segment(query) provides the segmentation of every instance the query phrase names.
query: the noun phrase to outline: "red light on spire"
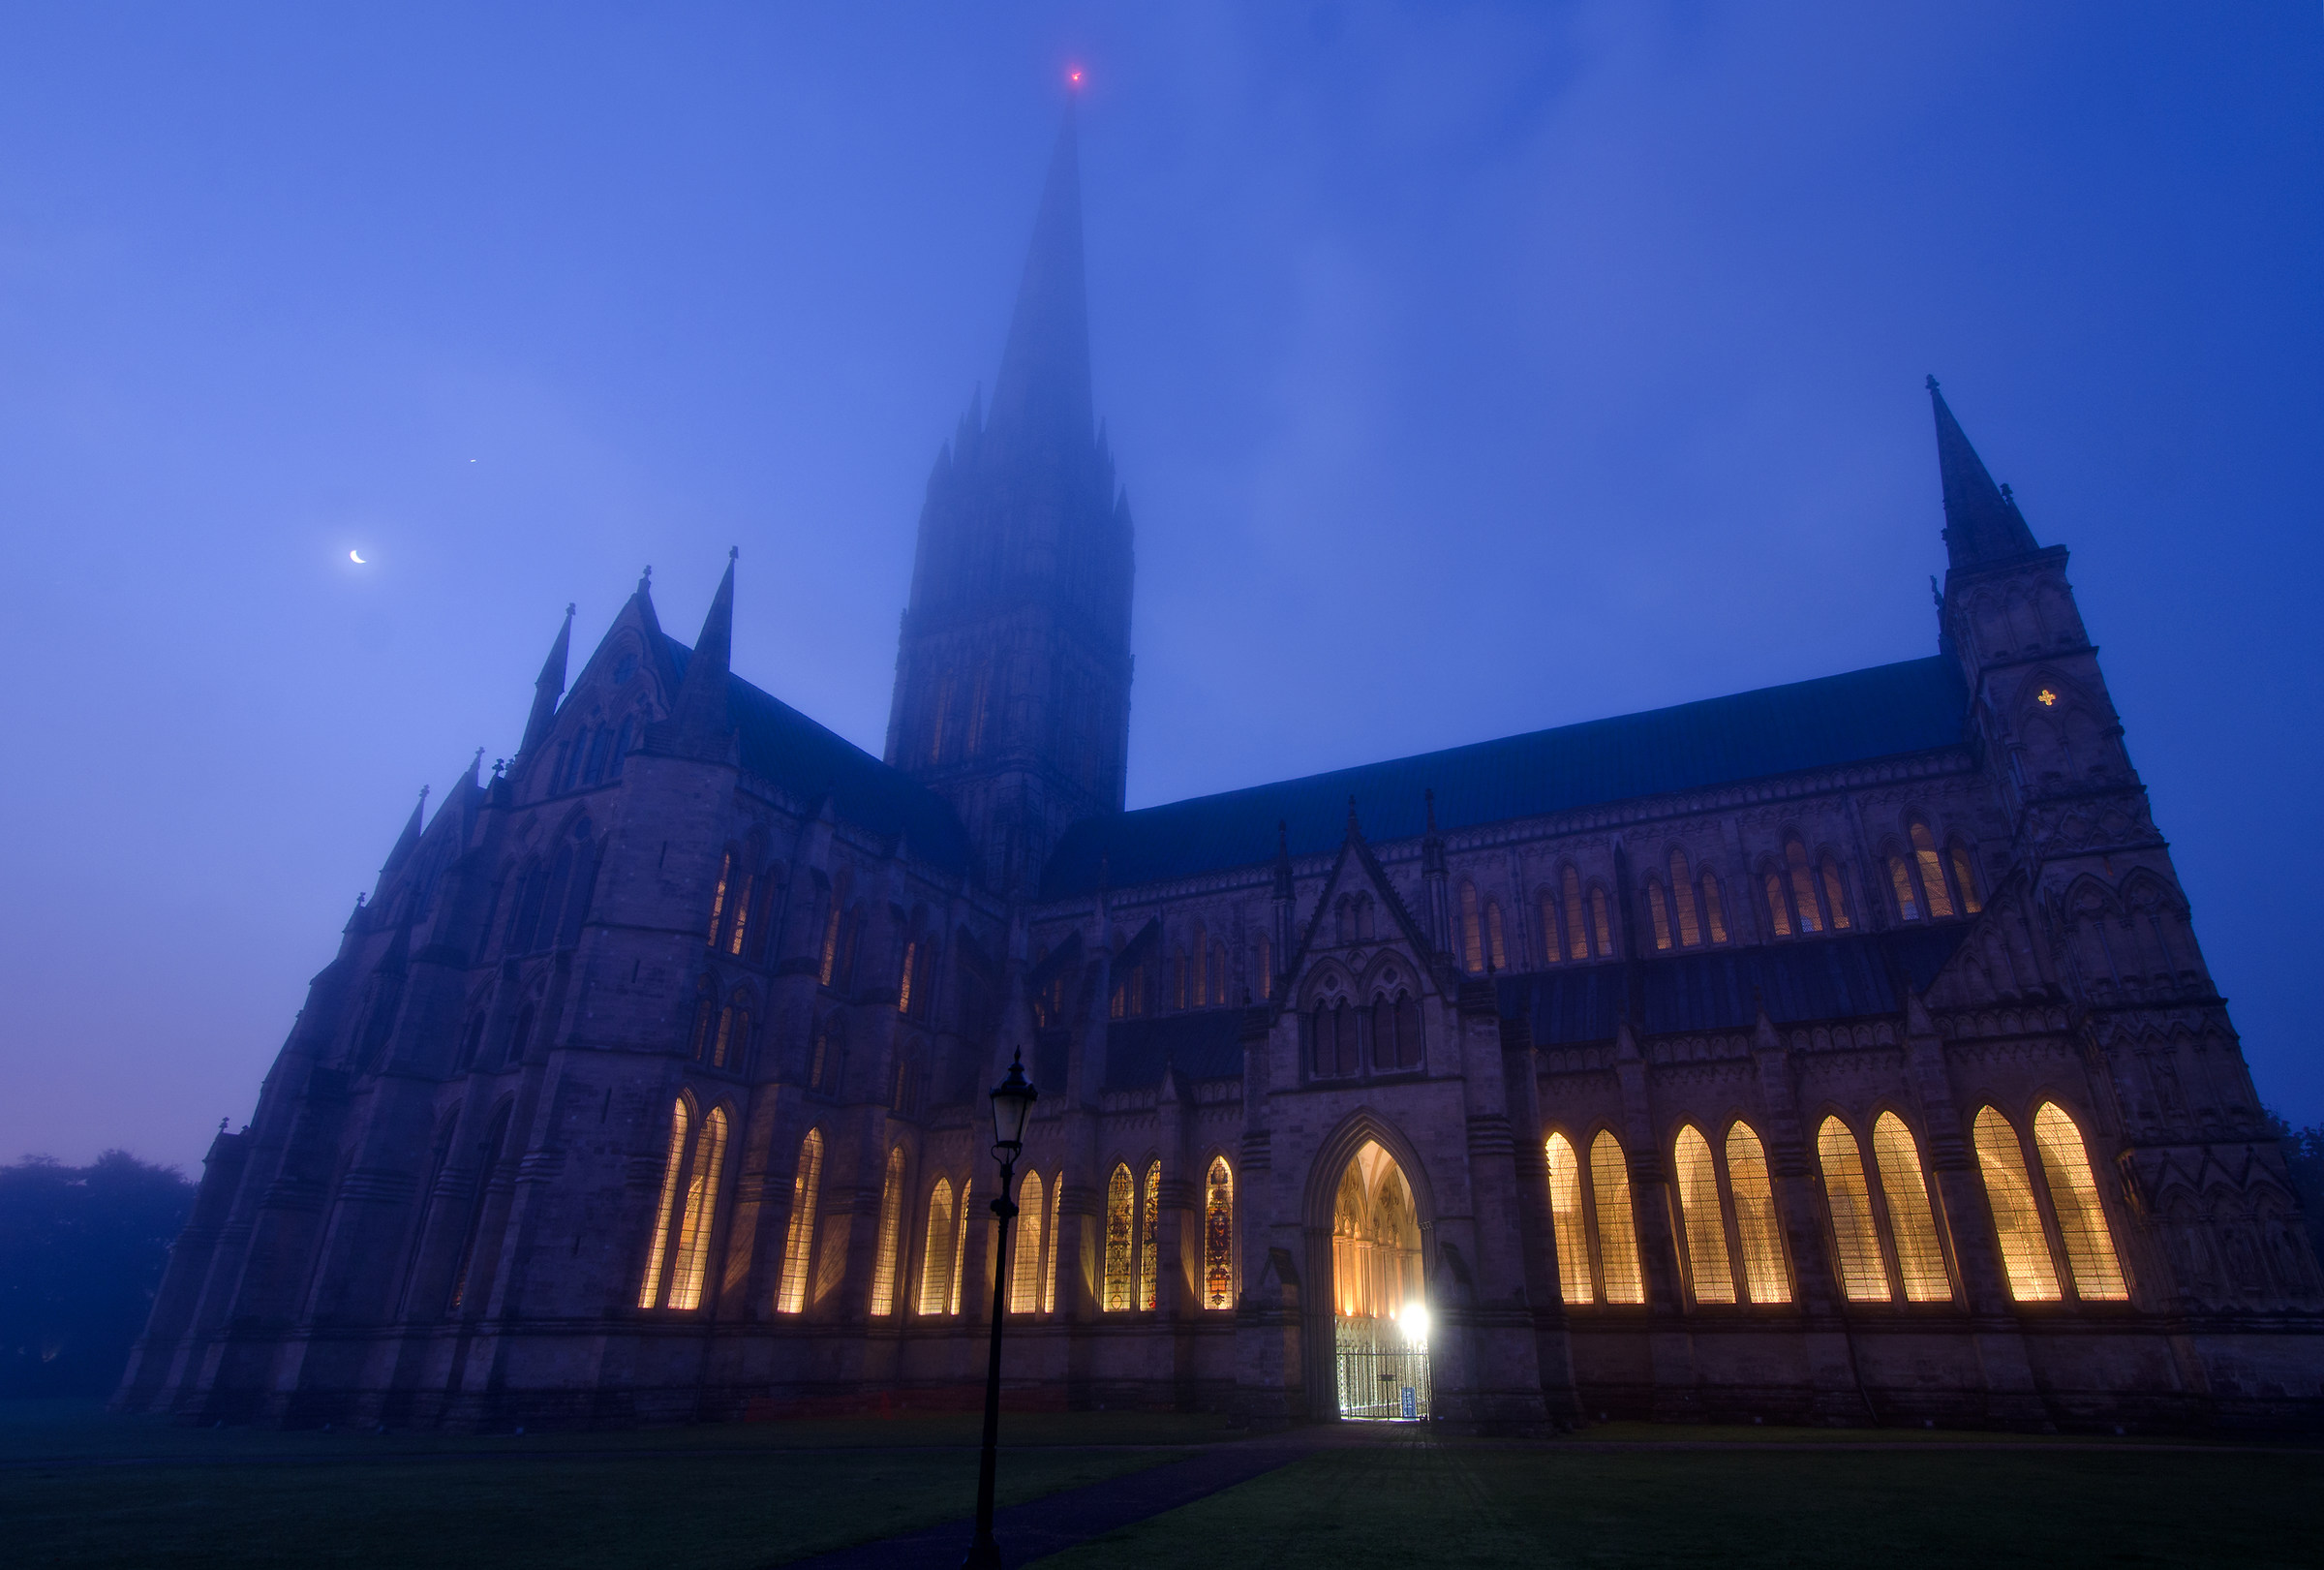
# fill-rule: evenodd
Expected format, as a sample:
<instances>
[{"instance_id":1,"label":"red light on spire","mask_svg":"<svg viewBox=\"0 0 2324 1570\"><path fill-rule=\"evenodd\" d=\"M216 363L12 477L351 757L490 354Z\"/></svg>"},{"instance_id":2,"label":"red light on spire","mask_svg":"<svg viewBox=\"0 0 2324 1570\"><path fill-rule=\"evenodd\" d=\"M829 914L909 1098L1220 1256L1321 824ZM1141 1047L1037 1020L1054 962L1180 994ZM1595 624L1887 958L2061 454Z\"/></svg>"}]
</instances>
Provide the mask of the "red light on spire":
<instances>
[{"instance_id":1,"label":"red light on spire","mask_svg":"<svg viewBox=\"0 0 2324 1570\"><path fill-rule=\"evenodd\" d=\"M1084 71L1077 67L1069 70L1068 75L1068 81L1070 86L1076 89L1081 87L1084 77Z\"/></svg>"}]
</instances>

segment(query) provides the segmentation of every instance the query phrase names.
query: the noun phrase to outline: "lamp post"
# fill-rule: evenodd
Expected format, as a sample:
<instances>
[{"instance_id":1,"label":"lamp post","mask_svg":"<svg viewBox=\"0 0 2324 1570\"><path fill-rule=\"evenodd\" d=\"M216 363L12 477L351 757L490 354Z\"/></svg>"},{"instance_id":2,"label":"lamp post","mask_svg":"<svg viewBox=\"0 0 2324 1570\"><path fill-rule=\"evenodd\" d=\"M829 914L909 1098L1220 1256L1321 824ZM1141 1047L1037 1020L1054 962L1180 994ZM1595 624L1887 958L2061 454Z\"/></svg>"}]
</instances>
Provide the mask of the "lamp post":
<instances>
[{"instance_id":1,"label":"lamp post","mask_svg":"<svg viewBox=\"0 0 2324 1570\"><path fill-rule=\"evenodd\" d=\"M1000 1570L1002 1561L993 1532L1002 1339L1009 1257L1009 1225L1020 1212L1011 1195L1015 1163L1022 1151L1024 1126L1039 1093L1024 1076L1021 1048L1014 1058L1006 1078L990 1093L994 1133L993 1153L1001 1169L1000 1192L991 1205L999 1221L978 1491L975 1535L964 1563L964 1570Z\"/></svg>"}]
</instances>

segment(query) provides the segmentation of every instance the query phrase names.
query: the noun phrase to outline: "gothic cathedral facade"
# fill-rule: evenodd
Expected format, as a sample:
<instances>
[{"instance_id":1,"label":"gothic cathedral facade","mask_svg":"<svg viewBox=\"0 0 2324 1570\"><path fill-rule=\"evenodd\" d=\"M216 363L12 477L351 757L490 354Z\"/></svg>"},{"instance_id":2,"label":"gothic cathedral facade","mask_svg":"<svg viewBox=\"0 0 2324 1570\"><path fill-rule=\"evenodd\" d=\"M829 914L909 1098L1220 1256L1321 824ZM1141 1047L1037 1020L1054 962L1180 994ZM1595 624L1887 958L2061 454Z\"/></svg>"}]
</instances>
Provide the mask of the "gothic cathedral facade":
<instances>
[{"instance_id":1,"label":"gothic cathedral facade","mask_svg":"<svg viewBox=\"0 0 2324 1570\"><path fill-rule=\"evenodd\" d=\"M1258 1424L1396 1415L1518 1428L1615 1416L1921 1425L2278 1424L2324 1413L2324 1281L2055 545L2040 547L1931 384L1948 559L1933 657L1138 811L1126 811L1133 523L1091 407L1076 146L1070 118L1055 149L991 407L970 406L929 478L884 754L875 759L729 671L733 563L690 648L664 634L643 581L568 685L569 610L512 761L414 814L320 974L242 1131L220 1133L117 1404L194 1420L455 1426L628 1424L977 1401L996 1271L1003 1268L1012 1401L1233 1409ZM997 1242L986 1090L1020 1052L1039 1091L1006 1249Z\"/></svg>"}]
</instances>

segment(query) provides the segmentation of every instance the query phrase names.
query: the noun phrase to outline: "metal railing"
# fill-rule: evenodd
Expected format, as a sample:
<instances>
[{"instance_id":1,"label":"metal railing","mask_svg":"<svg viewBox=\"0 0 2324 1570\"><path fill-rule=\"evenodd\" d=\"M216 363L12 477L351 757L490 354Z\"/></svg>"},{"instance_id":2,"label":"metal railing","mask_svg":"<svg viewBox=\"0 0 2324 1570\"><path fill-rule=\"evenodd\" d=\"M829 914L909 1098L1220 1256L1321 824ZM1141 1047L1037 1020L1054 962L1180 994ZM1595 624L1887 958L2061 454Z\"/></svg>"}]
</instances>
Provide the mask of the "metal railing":
<instances>
[{"instance_id":1,"label":"metal railing","mask_svg":"<svg viewBox=\"0 0 2324 1570\"><path fill-rule=\"evenodd\" d=\"M1430 1417L1429 1355L1425 1349L1405 1343L1394 1321L1335 1315L1335 1359L1338 1406L1341 1417L1377 1420L1417 1420Z\"/></svg>"}]
</instances>

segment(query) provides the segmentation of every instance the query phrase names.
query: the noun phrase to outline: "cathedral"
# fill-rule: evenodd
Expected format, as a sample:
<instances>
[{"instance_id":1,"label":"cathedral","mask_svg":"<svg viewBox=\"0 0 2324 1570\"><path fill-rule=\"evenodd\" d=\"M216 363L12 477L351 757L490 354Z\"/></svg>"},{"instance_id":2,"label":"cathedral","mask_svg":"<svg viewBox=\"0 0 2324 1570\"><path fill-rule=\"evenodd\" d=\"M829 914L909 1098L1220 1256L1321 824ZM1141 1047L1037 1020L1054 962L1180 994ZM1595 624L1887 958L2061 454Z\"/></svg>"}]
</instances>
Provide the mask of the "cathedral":
<instances>
[{"instance_id":1,"label":"cathedral","mask_svg":"<svg viewBox=\"0 0 2324 1570\"><path fill-rule=\"evenodd\" d=\"M1378 1417L1517 1431L1606 1419L2027 1428L2281 1426L2324 1417L2324 1281L2055 544L2041 545L1930 382L1947 566L1928 658L1128 811L1133 520L1091 402L1076 135L1069 115L1051 161L997 379L939 451L923 505L883 757L870 755L730 669L734 561L689 646L665 633L644 579L573 674L571 610L552 641L514 756L413 814L319 974L241 1131L222 1130L115 1404L204 1423L599 1426L975 1405L1000 1278L1012 1405L1225 1410L1255 1426ZM1004 1241L986 1092L1019 1056L1038 1090Z\"/></svg>"}]
</instances>

